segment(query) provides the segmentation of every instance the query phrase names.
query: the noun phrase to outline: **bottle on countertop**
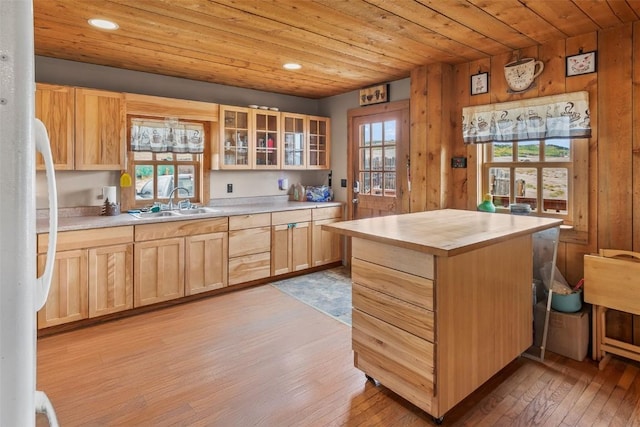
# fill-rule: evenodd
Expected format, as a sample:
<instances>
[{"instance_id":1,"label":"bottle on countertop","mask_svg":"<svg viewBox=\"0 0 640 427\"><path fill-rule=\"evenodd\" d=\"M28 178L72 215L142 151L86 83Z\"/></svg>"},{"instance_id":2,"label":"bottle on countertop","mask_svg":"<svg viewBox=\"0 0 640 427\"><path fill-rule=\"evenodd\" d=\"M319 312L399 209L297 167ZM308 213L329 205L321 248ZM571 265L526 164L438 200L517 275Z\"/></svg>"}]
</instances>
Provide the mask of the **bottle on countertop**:
<instances>
[{"instance_id":1,"label":"bottle on countertop","mask_svg":"<svg viewBox=\"0 0 640 427\"><path fill-rule=\"evenodd\" d=\"M304 201L306 200L305 187L299 183L298 183L293 186L293 200L296 201Z\"/></svg>"},{"instance_id":2,"label":"bottle on countertop","mask_svg":"<svg viewBox=\"0 0 640 427\"><path fill-rule=\"evenodd\" d=\"M492 201L493 197L490 193L488 193L484 195L483 200L477 207L478 212L479 211L485 212L489 212L493 213L496 212L496 208Z\"/></svg>"}]
</instances>

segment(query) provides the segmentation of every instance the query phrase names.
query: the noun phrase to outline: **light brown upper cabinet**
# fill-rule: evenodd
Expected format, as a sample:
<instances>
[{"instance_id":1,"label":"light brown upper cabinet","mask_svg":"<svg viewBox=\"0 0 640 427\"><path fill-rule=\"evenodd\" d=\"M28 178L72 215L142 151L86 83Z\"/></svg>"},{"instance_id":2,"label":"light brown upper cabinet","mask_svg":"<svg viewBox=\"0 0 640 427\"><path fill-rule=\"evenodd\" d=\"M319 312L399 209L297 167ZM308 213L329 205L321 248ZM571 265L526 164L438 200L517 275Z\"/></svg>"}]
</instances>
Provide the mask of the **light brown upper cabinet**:
<instances>
[{"instance_id":1,"label":"light brown upper cabinet","mask_svg":"<svg viewBox=\"0 0 640 427\"><path fill-rule=\"evenodd\" d=\"M38 83L36 87L36 115L45 125L48 131L55 170L120 170L124 168L125 139L125 107L123 94L106 91ZM44 169L43 157L37 153L37 169Z\"/></svg>"},{"instance_id":2,"label":"light brown upper cabinet","mask_svg":"<svg viewBox=\"0 0 640 427\"><path fill-rule=\"evenodd\" d=\"M330 154L330 118L300 114L220 105L220 148L219 169L328 169Z\"/></svg>"},{"instance_id":3,"label":"light brown upper cabinet","mask_svg":"<svg viewBox=\"0 0 640 427\"><path fill-rule=\"evenodd\" d=\"M283 142L281 163L282 169L307 169L307 159L308 143L307 139L308 131L308 116L301 114L283 112L281 115L282 138Z\"/></svg>"},{"instance_id":4,"label":"light brown upper cabinet","mask_svg":"<svg viewBox=\"0 0 640 427\"><path fill-rule=\"evenodd\" d=\"M75 102L75 89L72 87L37 83L36 87L35 104L35 116L41 120L47 129L50 141L54 166L56 170L74 170L74 124ZM42 155L37 152L36 164L37 170L44 170L44 161Z\"/></svg>"},{"instance_id":5,"label":"light brown upper cabinet","mask_svg":"<svg viewBox=\"0 0 640 427\"><path fill-rule=\"evenodd\" d=\"M309 123L308 138L308 168L315 169L330 169L330 119L325 117L309 116L308 119Z\"/></svg>"},{"instance_id":6,"label":"light brown upper cabinet","mask_svg":"<svg viewBox=\"0 0 640 427\"><path fill-rule=\"evenodd\" d=\"M253 167L256 169L280 169L280 157L279 153L280 147L280 113L266 110L252 109L252 115L253 131L251 135L251 144L254 150L253 158L254 160Z\"/></svg>"},{"instance_id":7,"label":"light brown upper cabinet","mask_svg":"<svg viewBox=\"0 0 640 427\"><path fill-rule=\"evenodd\" d=\"M253 151L250 147L249 140L250 132L252 132L250 109L241 107L224 106L220 106L219 112L220 114L220 155L219 164L221 169L252 169L252 157Z\"/></svg>"},{"instance_id":8,"label":"light brown upper cabinet","mask_svg":"<svg viewBox=\"0 0 640 427\"><path fill-rule=\"evenodd\" d=\"M120 170L124 169L126 115L125 111L124 94L92 89L76 88L76 124L75 170Z\"/></svg>"}]
</instances>

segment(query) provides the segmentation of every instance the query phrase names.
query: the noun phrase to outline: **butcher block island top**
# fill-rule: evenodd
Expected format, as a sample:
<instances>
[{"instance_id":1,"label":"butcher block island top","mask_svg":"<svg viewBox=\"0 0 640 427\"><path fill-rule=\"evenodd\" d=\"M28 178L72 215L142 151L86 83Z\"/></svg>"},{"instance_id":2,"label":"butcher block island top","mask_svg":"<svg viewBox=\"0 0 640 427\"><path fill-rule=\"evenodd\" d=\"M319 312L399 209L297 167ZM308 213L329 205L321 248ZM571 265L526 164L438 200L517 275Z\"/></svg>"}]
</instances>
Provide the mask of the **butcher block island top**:
<instances>
[{"instance_id":1,"label":"butcher block island top","mask_svg":"<svg viewBox=\"0 0 640 427\"><path fill-rule=\"evenodd\" d=\"M430 414L439 422L448 411L508 364L532 346L532 315L533 309L532 292L533 270L534 234L561 225L561 220L449 209L342 222L323 226L324 230L350 236L352 247L351 269L352 283L352 347L354 351L354 364L370 379L377 381Z\"/></svg>"},{"instance_id":2,"label":"butcher block island top","mask_svg":"<svg viewBox=\"0 0 640 427\"><path fill-rule=\"evenodd\" d=\"M451 256L462 253L521 235L529 234L563 224L561 220L528 216L511 215L449 209L439 210L348 221L322 226L326 230L352 237L361 237L366 239L440 256Z\"/></svg>"}]
</instances>

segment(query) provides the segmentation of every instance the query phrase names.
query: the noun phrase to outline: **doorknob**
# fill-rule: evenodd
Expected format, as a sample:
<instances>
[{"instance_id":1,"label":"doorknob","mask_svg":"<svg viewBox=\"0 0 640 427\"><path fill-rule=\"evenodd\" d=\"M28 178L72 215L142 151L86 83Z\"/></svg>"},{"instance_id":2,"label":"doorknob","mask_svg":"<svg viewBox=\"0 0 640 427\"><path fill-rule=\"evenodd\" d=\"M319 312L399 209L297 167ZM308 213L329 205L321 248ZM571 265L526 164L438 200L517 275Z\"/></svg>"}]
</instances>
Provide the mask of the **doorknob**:
<instances>
[{"instance_id":1,"label":"doorknob","mask_svg":"<svg viewBox=\"0 0 640 427\"><path fill-rule=\"evenodd\" d=\"M352 203L355 204L356 204L360 201L356 198L354 198L353 200L352 198Z\"/></svg>"}]
</instances>

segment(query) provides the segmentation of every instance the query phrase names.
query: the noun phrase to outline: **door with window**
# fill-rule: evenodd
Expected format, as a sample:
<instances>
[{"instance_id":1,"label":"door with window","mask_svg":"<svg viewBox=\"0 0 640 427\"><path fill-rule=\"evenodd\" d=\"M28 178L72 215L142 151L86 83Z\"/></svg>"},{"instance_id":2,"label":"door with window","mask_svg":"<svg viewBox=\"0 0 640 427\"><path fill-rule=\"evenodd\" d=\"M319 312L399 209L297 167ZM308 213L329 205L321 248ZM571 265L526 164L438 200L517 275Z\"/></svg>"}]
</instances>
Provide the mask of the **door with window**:
<instances>
[{"instance_id":1,"label":"door with window","mask_svg":"<svg viewBox=\"0 0 640 427\"><path fill-rule=\"evenodd\" d=\"M348 192L350 201L348 212L348 218L355 219L373 217L404 213L409 211L410 186L409 181L409 101L386 104L381 107L368 107L349 112L349 127L348 174L351 178L351 187Z\"/></svg>"}]
</instances>

